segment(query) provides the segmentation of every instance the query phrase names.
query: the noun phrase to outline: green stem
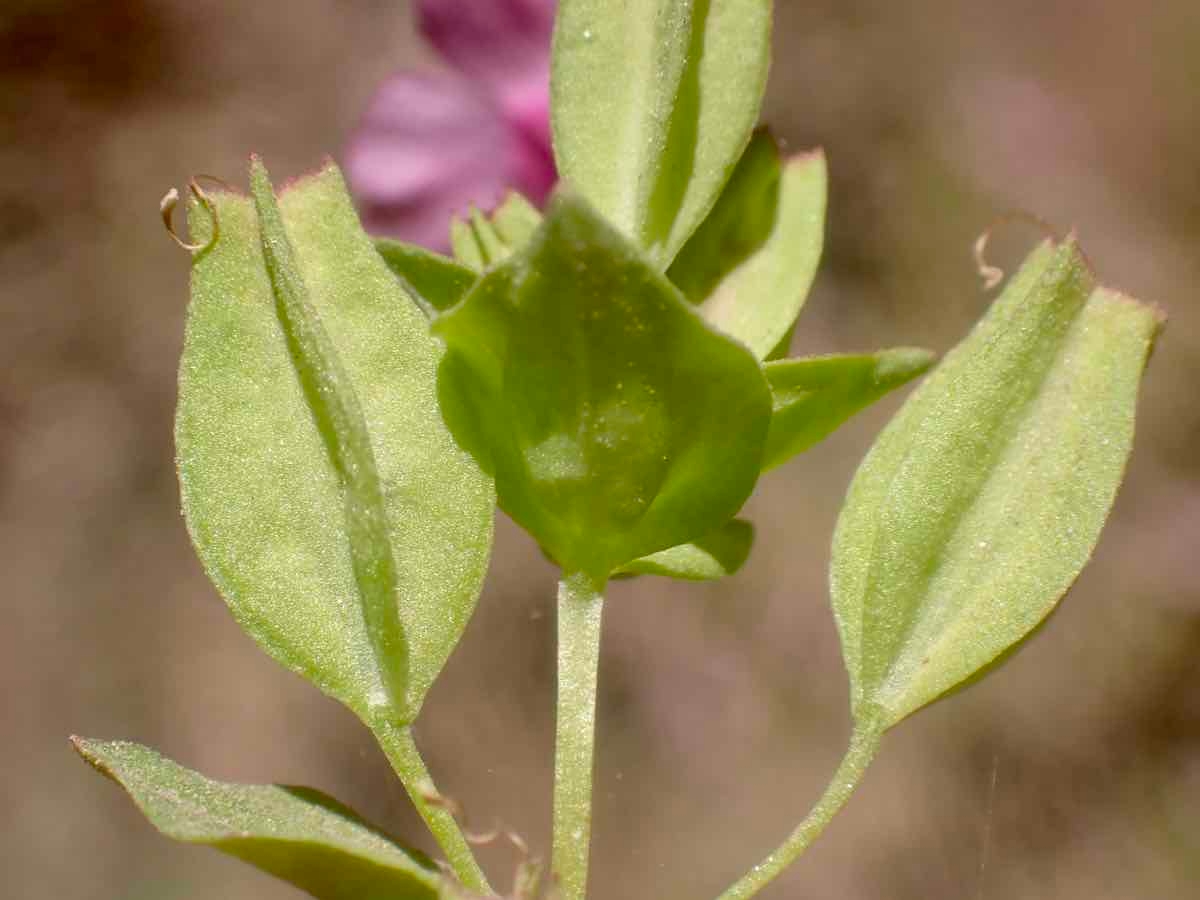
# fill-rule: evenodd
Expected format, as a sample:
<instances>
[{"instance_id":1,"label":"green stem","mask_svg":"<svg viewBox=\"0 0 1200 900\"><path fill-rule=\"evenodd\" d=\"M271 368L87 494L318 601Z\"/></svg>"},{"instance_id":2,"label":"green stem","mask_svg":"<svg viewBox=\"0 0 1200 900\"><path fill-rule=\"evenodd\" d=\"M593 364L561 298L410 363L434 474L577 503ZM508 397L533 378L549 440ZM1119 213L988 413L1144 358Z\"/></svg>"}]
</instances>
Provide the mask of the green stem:
<instances>
[{"instance_id":1,"label":"green stem","mask_svg":"<svg viewBox=\"0 0 1200 900\"><path fill-rule=\"evenodd\" d=\"M822 832L854 792L878 750L882 735L880 729L873 727L856 728L847 752L822 796L806 817L780 846L720 896L717 900L744 900L755 895L798 859Z\"/></svg>"},{"instance_id":2,"label":"green stem","mask_svg":"<svg viewBox=\"0 0 1200 900\"><path fill-rule=\"evenodd\" d=\"M429 828L446 857L455 875L466 889L492 896L492 890L462 830L449 809L435 801L438 793L414 740L410 727L381 722L373 729L389 761L419 813Z\"/></svg>"},{"instance_id":3,"label":"green stem","mask_svg":"<svg viewBox=\"0 0 1200 900\"><path fill-rule=\"evenodd\" d=\"M557 880L562 900L582 900L585 896L589 854L596 696L604 585L582 574L565 576L558 587L558 680L553 828L552 870Z\"/></svg>"}]
</instances>

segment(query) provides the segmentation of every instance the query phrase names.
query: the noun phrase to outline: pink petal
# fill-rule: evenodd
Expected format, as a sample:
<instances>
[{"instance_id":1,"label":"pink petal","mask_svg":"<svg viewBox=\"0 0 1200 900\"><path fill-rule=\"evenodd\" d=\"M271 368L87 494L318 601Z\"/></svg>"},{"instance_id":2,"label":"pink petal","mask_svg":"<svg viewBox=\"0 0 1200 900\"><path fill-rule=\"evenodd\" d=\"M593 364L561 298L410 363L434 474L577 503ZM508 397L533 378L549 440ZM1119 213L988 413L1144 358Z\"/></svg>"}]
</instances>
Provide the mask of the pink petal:
<instances>
[{"instance_id":1,"label":"pink petal","mask_svg":"<svg viewBox=\"0 0 1200 900\"><path fill-rule=\"evenodd\" d=\"M552 0L419 0L417 7L419 28L431 45L455 68L500 98L507 114L521 121L537 120L538 107L545 120L548 93L550 49L556 3Z\"/></svg>"},{"instance_id":2,"label":"pink petal","mask_svg":"<svg viewBox=\"0 0 1200 900\"><path fill-rule=\"evenodd\" d=\"M545 150L505 116L494 100L460 77L398 73L384 82L375 94L345 153L345 169L368 229L438 249L447 248L449 219L474 205L485 209L498 204L507 188L516 188L540 202L553 180L552 164L548 177Z\"/></svg>"}]
</instances>

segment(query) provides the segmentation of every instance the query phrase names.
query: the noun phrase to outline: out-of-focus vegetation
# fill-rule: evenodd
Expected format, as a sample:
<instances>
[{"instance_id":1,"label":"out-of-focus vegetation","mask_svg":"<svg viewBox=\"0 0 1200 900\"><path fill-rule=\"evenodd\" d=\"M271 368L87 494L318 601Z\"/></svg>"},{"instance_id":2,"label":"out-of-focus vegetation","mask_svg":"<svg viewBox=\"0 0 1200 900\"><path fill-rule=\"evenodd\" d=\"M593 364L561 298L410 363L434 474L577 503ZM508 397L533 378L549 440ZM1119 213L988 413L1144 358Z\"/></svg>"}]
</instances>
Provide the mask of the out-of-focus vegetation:
<instances>
[{"instance_id":1,"label":"out-of-focus vegetation","mask_svg":"<svg viewBox=\"0 0 1200 900\"><path fill-rule=\"evenodd\" d=\"M846 812L771 895L844 898L1193 898L1200 889L1200 588L1194 557L1200 538L1200 304L1200 103L1200 6L1191 0L827 1L777 4L776 58L765 115L794 150L824 145L833 181L827 253L795 341L798 352L850 351L903 343L948 348L987 304L969 252L974 238L1005 210L1027 210L1079 235L1105 281L1167 307L1172 321L1154 356L1130 475L1095 560L1045 631L996 677L902 725ZM387 828L415 840L422 830L368 734L347 713L271 662L239 631L199 569L179 518L170 433L189 265L157 223L157 198L196 171L238 179L251 148L265 154L279 175L311 168L340 147L375 83L399 63L425 61L399 3L23 0L0 9L0 557L4 580L0 657L0 795L5 813L0 863L6 895L183 900L294 897L289 889L228 859L172 845L151 832L124 798L78 763L65 739L72 732L139 739L218 779L305 782L336 794ZM760 538L746 571L707 587L641 579L613 589L602 678L594 884L596 897L709 897L774 844L810 805L845 746L848 696L824 584L829 542L840 496L893 401L766 479L749 508ZM554 571L513 527L503 524L480 613L428 701L420 732L441 787L461 800L481 827L498 818L546 850L550 785ZM995 256L1010 264L1035 235L1017 225L1000 229ZM500 848L485 851L498 871L516 861Z\"/></svg>"}]
</instances>

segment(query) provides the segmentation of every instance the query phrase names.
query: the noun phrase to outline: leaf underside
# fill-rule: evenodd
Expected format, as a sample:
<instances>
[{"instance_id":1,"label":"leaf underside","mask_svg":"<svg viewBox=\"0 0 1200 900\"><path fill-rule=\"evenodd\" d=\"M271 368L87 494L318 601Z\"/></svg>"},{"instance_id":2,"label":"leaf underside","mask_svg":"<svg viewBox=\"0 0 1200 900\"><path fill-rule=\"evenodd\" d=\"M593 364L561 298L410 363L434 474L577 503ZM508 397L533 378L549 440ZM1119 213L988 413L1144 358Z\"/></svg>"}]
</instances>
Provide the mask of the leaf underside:
<instances>
[{"instance_id":1,"label":"leaf underside","mask_svg":"<svg viewBox=\"0 0 1200 900\"><path fill-rule=\"evenodd\" d=\"M71 740L78 753L99 772L122 786L156 830L174 840L213 847L290 883L321 900L435 900L446 895L442 878L425 855L400 847L341 804L313 789L286 786L233 784L214 781L168 760L149 748L128 742L107 742L75 738Z\"/></svg>"}]
</instances>

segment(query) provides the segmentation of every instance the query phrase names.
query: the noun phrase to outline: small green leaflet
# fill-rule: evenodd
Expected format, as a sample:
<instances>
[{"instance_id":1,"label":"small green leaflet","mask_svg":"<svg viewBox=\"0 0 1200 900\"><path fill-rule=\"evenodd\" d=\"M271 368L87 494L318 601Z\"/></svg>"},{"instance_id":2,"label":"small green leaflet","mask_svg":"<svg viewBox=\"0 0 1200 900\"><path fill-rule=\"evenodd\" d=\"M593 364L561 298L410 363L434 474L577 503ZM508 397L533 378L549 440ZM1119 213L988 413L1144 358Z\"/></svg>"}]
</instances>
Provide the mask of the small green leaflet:
<instances>
[{"instance_id":1,"label":"small green leaflet","mask_svg":"<svg viewBox=\"0 0 1200 900\"><path fill-rule=\"evenodd\" d=\"M835 533L831 571L832 600L851 682L854 713L860 724L885 729L973 678L1029 635L1053 609L1089 558L1116 494L1131 446L1139 381L1161 322L1154 309L1095 284L1073 240L1037 248L978 325L911 397L878 439L853 481Z\"/></svg>"},{"instance_id":2,"label":"small green leaflet","mask_svg":"<svg viewBox=\"0 0 1200 900\"><path fill-rule=\"evenodd\" d=\"M320 900L436 900L452 896L443 878L424 855L402 848L333 799L311 789L287 786L231 784L213 781L138 744L72 738L73 747L95 769L124 788L146 818L162 834L177 841L214 847L296 886Z\"/></svg>"},{"instance_id":3,"label":"small green leaflet","mask_svg":"<svg viewBox=\"0 0 1200 900\"><path fill-rule=\"evenodd\" d=\"M575 194L561 190L551 201L546 219L525 250L487 273L461 304L435 320L434 329L448 344L440 375L442 410L456 435L495 476L501 505L564 569L602 579L632 560L709 534L737 512L755 484L770 412L770 392L757 361L742 346L708 326L676 289Z\"/></svg>"},{"instance_id":4,"label":"small green leaflet","mask_svg":"<svg viewBox=\"0 0 1200 900\"><path fill-rule=\"evenodd\" d=\"M510 191L500 205L494 210L489 219L490 224L501 242L512 252L518 250L528 242L541 223L541 214L524 196L515 191Z\"/></svg>"},{"instance_id":5,"label":"small green leaflet","mask_svg":"<svg viewBox=\"0 0 1200 900\"><path fill-rule=\"evenodd\" d=\"M181 490L187 524L201 561L241 626L275 658L351 708L370 725L377 714L395 714L363 612L352 547L347 532L347 494L319 426L321 418L302 386L263 257L255 206L240 194L220 193L211 197L221 224L216 246L195 256L175 434ZM308 318L320 325L343 373L335 382L316 373L318 390L352 390L361 408L377 470L394 568L396 610L408 642L406 719L412 717L461 634L480 590L490 546L494 496L490 481L447 432L436 403L436 374L440 351L422 315L361 230L337 168L331 167L293 183L279 198L282 221L309 304ZM192 228L203 242L212 229L203 206L191 209Z\"/></svg>"},{"instance_id":6,"label":"small green leaflet","mask_svg":"<svg viewBox=\"0 0 1200 900\"><path fill-rule=\"evenodd\" d=\"M551 99L555 153L559 171L616 228L644 250L653 264L664 270L711 209L749 139L758 116L769 67L772 3L766 0L560 0L553 44Z\"/></svg>"},{"instance_id":7,"label":"small green leaflet","mask_svg":"<svg viewBox=\"0 0 1200 900\"><path fill-rule=\"evenodd\" d=\"M783 349L812 286L823 248L827 190L827 172L824 156L819 150L781 161L777 145L768 132L756 133L711 213L681 251L669 271L669 277L715 326L746 344L762 360L783 344Z\"/></svg>"},{"instance_id":8,"label":"small green leaflet","mask_svg":"<svg viewBox=\"0 0 1200 900\"><path fill-rule=\"evenodd\" d=\"M614 574L618 576L654 575L692 581L716 580L736 573L747 561L754 539L754 527L748 520L732 519L720 528L693 542L672 547L633 561L619 568Z\"/></svg>"},{"instance_id":9,"label":"small green leaflet","mask_svg":"<svg viewBox=\"0 0 1200 900\"><path fill-rule=\"evenodd\" d=\"M461 300L477 279L477 273L468 267L424 248L385 238L377 238L374 247L390 270L400 279L403 289L417 301L428 316L447 310Z\"/></svg>"},{"instance_id":10,"label":"small green leaflet","mask_svg":"<svg viewBox=\"0 0 1200 900\"><path fill-rule=\"evenodd\" d=\"M451 223L451 243L455 257L460 264L475 272L480 272L489 267L501 263L527 242L540 223L541 215L531 203L519 193L510 190L500 205L488 216L473 207L465 220L456 216Z\"/></svg>"},{"instance_id":11,"label":"small green leaflet","mask_svg":"<svg viewBox=\"0 0 1200 900\"><path fill-rule=\"evenodd\" d=\"M763 464L764 471L778 466L823 440L848 419L896 389L925 373L933 365L934 357L929 351L914 348L897 348L868 355L843 355L779 360L766 363L765 370L773 395L773 412Z\"/></svg>"}]
</instances>

